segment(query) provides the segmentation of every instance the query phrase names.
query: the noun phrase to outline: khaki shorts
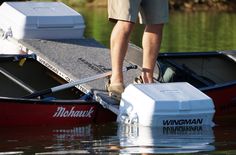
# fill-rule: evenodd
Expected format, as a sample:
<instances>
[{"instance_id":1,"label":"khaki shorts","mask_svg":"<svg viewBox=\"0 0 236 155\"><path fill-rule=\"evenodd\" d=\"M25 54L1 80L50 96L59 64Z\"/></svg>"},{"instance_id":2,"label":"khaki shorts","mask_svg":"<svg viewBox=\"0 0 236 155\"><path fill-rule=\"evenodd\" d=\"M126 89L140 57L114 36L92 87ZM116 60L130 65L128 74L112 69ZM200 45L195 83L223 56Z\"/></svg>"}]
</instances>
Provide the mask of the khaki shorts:
<instances>
[{"instance_id":1,"label":"khaki shorts","mask_svg":"<svg viewBox=\"0 0 236 155\"><path fill-rule=\"evenodd\" d=\"M136 23L136 22L139 16L139 22L142 24L157 24L164 23L168 22L169 13L168 6L168 0L108 0L108 18L111 20L119 20L128 21Z\"/></svg>"}]
</instances>

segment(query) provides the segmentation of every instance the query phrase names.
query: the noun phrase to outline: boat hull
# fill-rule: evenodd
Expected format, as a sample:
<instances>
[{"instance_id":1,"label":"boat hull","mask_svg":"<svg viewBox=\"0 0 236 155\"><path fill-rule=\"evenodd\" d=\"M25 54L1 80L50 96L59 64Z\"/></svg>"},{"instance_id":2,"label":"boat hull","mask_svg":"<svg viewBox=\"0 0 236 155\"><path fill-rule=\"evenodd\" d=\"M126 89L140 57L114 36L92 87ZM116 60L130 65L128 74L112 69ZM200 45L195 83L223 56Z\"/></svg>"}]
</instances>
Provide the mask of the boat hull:
<instances>
[{"instance_id":1,"label":"boat hull","mask_svg":"<svg viewBox=\"0 0 236 155\"><path fill-rule=\"evenodd\" d=\"M232 84L230 84L226 86L222 86L211 88L201 90L210 97L212 98L215 106L216 111L214 119L214 122L217 124L223 125L232 124L232 122L236 122L236 83Z\"/></svg>"},{"instance_id":2,"label":"boat hull","mask_svg":"<svg viewBox=\"0 0 236 155\"><path fill-rule=\"evenodd\" d=\"M1 113L0 121L0 126L5 126L3 127L10 126L75 126L94 123L102 123L114 121L116 119L116 115L108 110L104 108L96 102L75 101L71 100L63 101L48 101L26 100L18 99L20 100L10 99L5 99L1 98L0 101L0 115Z\"/></svg>"}]
</instances>

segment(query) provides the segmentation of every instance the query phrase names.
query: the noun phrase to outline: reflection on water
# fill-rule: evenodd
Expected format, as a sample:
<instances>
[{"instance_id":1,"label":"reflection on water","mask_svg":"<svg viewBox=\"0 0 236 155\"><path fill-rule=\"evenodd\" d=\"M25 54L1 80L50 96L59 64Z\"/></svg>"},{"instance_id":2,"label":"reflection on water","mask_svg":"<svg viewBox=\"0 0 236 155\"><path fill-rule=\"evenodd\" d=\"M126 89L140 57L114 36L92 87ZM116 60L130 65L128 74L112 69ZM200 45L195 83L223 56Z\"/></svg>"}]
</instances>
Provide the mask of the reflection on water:
<instances>
[{"instance_id":1,"label":"reflection on water","mask_svg":"<svg viewBox=\"0 0 236 155\"><path fill-rule=\"evenodd\" d=\"M137 126L119 125L118 135L120 138L120 146L122 146L121 152L124 153L182 153L190 153L206 151L212 151L216 148L212 144L214 141L214 136L212 128L208 126L194 126L160 127L154 127L156 128Z\"/></svg>"},{"instance_id":2,"label":"reflection on water","mask_svg":"<svg viewBox=\"0 0 236 155\"><path fill-rule=\"evenodd\" d=\"M236 146L235 136L233 128L214 127L214 133L212 128L207 126L174 127L153 128L149 127L135 126L125 125L113 123L108 124L92 125L65 128L33 127L16 128L6 129L0 129L0 154L19 154L30 155L35 154L39 155L54 154L106 154L110 153L119 154L129 154L138 153L157 154L162 153L166 154L179 153L189 154L198 152L219 153L231 152L236 153L234 150Z\"/></svg>"},{"instance_id":3,"label":"reflection on water","mask_svg":"<svg viewBox=\"0 0 236 155\"><path fill-rule=\"evenodd\" d=\"M169 23L165 25L161 51L168 51L172 52L185 51L204 51L227 50L236 50L236 13L218 12L207 12L170 12L170 18ZM86 24L85 36L90 38L94 38L101 43L107 47L109 47L109 41L110 35L113 25L107 19L107 12L106 8L74 8L84 16ZM132 33L131 42L141 47L141 43L143 28L143 26L137 25Z\"/></svg>"},{"instance_id":4,"label":"reflection on water","mask_svg":"<svg viewBox=\"0 0 236 155\"><path fill-rule=\"evenodd\" d=\"M31 155L32 154L41 152L57 152L73 150L80 150L76 152L88 152L85 150L83 150L84 146L81 146L80 143L81 140L87 141L91 141L93 137L92 134L92 130L91 125L87 125L89 126L85 126L66 128L62 128L40 127L23 127L7 129L0 129L0 155L3 151L5 154L9 154L15 152L27 154Z\"/></svg>"},{"instance_id":5,"label":"reflection on water","mask_svg":"<svg viewBox=\"0 0 236 155\"><path fill-rule=\"evenodd\" d=\"M170 22L166 26L164 33L163 45L162 47L163 51L204 51L227 50L231 50L236 49L236 27L234 26L236 23L236 13L211 12L191 12L187 13L179 12L172 12L170 18Z\"/></svg>"}]
</instances>

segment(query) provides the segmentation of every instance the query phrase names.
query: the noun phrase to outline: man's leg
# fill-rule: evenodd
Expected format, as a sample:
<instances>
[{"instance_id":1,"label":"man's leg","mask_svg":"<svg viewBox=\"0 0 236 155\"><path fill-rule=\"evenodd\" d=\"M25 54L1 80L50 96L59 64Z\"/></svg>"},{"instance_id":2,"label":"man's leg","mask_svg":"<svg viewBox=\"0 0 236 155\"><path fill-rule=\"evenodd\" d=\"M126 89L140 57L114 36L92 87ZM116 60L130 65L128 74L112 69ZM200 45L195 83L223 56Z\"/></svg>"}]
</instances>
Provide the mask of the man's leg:
<instances>
[{"instance_id":1,"label":"man's leg","mask_svg":"<svg viewBox=\"0 0 236 155\"><path fill-rule=\"evenodd\" d=\"M152 25L146 25L146 27L144 31L142 43L143 49L143 67L142 76L144 83L153 83L153 74L156 61L160 48L162 38L163 24L154 24Z\"/></svg>"},{"instance_id":2,"label":"man's leg","mask_svg":"<svg viewBox=\"0 0 236 155\"><path fill-rule=\"evenodd\" d=\"M110 42L111 54L112 73L112 75L110 79L111 80L111 84L118 84L123 83L123 73L122 71L124 58L126 54L130 37L132 31L135 23L123 21L117 21L116 25L115 25L111 34Z\"/></svg>"}]
</instances>

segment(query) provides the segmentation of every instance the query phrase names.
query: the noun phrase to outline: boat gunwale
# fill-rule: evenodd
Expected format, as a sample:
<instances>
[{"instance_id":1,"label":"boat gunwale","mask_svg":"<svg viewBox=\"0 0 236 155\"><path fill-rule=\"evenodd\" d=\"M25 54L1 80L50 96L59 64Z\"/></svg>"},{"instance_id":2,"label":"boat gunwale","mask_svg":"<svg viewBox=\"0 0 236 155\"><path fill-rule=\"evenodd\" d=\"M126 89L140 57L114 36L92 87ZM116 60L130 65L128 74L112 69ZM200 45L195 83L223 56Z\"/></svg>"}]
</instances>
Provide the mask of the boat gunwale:
<instances>
[{"instance_id":1,"label":"boat gunwale","mask_svg":"<svg viewBox=\"0 0 236 155\"><path fill-rule=\"evenodd\" d=\"M26 104L32 104L49 105L92 105L90 104L94 105L99 103L98 102L94 100L86 101L87 100L75 99L60 99L50 100L34 99L17 98L13 97L6 97L0 96L0 105L5 103Z\"/></svg>"},{"instance_id":2,"label":"boat gunwale","mask_svg":"<svg viewBox=\"0 0 236 155\"><path fill-rule=\"evenodd\" d=\"M8 60L8 61L11 60L15 61L21 59L25 58L32 59L36 60L36 56L37 58L36 54L0 54L0 59L1 61Z\"/></svg>"},{"instance_id":3,"label":"boat gunwale","mask_svg":"<svg viewBox=\"0 0 236 155\"><path fill-rule=\"evenodd\" d=\"M227 51L208 51L206 52L163 52L159 53L159 55L157 59L157 60L162 57L177 57L177 58L181 57L185 58L186 57L190 57L194 56L198 57L203 56L224 56L230 60L234 61L235 63L235 60L228 56L228 54ZM229 51L228 52L232 52L232 51L235 52L236 54L236 50L233 50Z\"/></svg>"},{"instance_id":4,"label":"boat gunwale","mask_svg":"<svg viewBox=\"0 0 236 155\"><path fill-rule=\"evenodd\" d=\"M220 89L224 88L233 87L235 86L236 88L236 80L234 81L224 83L216 84L212 86L208 86L200 88L197 88L201 91L207 91Z\"/></svg>"}]
</instances>

